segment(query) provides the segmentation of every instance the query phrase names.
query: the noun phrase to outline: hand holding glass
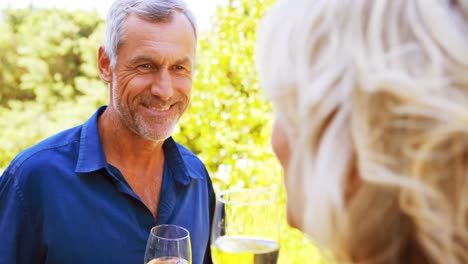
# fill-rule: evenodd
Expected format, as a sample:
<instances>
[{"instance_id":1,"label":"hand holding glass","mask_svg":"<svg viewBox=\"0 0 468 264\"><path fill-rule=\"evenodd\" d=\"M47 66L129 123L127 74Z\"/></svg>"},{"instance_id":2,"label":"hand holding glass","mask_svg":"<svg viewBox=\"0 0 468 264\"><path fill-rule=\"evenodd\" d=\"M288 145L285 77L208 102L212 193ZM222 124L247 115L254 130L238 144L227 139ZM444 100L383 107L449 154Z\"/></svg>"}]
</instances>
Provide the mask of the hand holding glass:
<instances>
[{"instance_id":1,"label":"hand holding glass","mask_svg":"<svg viewBox=\"0 0 468 264\"><path fill-rule=\"evenodd\" d=\"M191 264L191 245L189 231L182 227L175 225L160 225L152 228L148 240L144 258L144 264Z\"/></svg>"},{"instance_id":2,"label":"hand holding glass","mask_svg":"<svg viewBox=\"0 0 468 264\"><path fill-rule=\"evenodd\" d=\"M212 258L215 264L277 264L279 249L279 218L274 195L265 189L244 189L242 190L221 192L217 199L217 204L214 219L211 242Z\"/></svg>"}]
</instances>

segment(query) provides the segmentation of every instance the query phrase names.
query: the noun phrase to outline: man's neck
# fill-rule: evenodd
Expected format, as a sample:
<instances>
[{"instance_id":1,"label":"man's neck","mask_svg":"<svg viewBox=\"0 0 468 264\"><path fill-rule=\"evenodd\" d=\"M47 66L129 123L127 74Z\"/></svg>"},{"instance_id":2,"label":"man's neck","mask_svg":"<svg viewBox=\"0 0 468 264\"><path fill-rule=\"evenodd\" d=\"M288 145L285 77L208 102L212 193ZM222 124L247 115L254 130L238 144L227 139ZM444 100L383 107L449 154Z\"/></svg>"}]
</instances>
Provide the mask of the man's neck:
<instances>
[{"instance_id":1,"label":"man's neck","mask_svg":"<svg viewBox=\"0 0 468 264\"><path fill-rule=\"evenodd\" d=\"M107 162L118 168L127 182L152 214L155 221L157 220L159 202L162 184L162 180L164 171L164 162L163 141L159 142L155 142L141 137L126 128L111 111L105 110L98 120L98 129Z\"/></svg>"}]
</instances>

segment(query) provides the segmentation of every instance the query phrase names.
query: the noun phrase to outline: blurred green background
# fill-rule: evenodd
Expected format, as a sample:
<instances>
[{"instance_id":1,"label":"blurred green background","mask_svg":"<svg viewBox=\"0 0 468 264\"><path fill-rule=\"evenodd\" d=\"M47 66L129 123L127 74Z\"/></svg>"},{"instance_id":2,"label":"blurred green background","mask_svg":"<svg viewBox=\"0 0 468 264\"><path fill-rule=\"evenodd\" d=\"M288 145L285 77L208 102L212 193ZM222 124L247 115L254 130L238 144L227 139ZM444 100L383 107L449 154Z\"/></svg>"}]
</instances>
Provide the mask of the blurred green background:
<instances>
[{"instance_id":1,"label":"blurred green background","mask_svg":"<svg viewBox=\"0 0 468 264\"><path fill-rule=\"evenodd\" d=\"M274 0L237 0L219 6L211 20L213 28L200 34L191 106L179 123L173 138L189 148L204 161L211 175L216 191L232 188L247 187L272 187L278 194L278 211L282 214L280 263L324 263L311 241L298 231L287 226L285 214L285 196L281 170L270 148L269 139L272 120L271 107L264 97L258 83L254 65L255 34L259 18L266 12ZM104 39L104 21L96 12L75 10L31 8L17 9L6 8L0 11L0 174L19 151L61 130L81 124L91 116L98 107L107 103L108 98L106 85L98 78L97 61L97 49Z\"/></svg>"}]
</instances>

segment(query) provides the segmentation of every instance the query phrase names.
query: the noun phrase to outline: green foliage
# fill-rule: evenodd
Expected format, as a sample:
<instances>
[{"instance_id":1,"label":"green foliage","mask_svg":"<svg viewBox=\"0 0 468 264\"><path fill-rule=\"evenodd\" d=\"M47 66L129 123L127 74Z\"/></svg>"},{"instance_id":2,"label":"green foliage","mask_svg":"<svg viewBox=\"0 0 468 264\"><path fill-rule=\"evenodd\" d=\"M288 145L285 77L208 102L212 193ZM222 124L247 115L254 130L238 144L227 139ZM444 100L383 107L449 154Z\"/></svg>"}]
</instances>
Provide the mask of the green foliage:
<instances>
[{"instance_id":1,"label":"green foliage","mask_svg":"<svg viewBox=\"0 0 468 264\"><path fill-rule=\"evenodd\" d=\"M26 8L13 10L9 9L3 10L0 23L0 59L2 67L0 73L0 171L7 166L10 161L19 151L32 144L63 129L80 124L90 116L98 106L106 103L107 91L105 84L99 80L97 66L97 47L102 41L104 34L104 24L101 18L95 13L80 11L68 11L53 9L37 9Z\"/></svg>"},{"instance_id":2,"label":"green foliage","mask_svg":"<svg viewBox=\"0 0 468 264\"><path fill-rule=\"evenodd\" d=\"M182 119L174 136L176 140L188 147L204 161L212 177L216 190L245 187L270 187L279 194L278 210L281 214L281 246L279 263L323 263L313 244L298 231L287 226L285 212L285 197L280 168L271 150L269 141L272 117L270 104L266 101L258 84L253 59L257 22L274 0L231 0L227 6L220 6L212 19L214 26L212 31L202 32L199 43L191 106ZM97 49L104 37L104 23L96 13L50 9L36 9L26 8L13 10L5 9L0 15L0 60L2 66L0 73L0 174L19 151L56 132L83 122L100 106L107 103L107 86L98 78L97 59Z\"/></svg>"}]
</instances>

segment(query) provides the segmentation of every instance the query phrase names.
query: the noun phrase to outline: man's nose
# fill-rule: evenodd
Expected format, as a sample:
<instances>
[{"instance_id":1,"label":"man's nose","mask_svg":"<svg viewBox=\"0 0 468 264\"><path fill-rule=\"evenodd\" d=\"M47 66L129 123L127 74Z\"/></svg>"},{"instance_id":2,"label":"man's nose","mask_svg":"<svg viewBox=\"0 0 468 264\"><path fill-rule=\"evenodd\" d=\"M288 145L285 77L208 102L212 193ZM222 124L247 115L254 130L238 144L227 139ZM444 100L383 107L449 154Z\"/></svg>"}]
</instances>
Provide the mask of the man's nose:
<instances>
[{"instance_id":1,"label":"man's nose","mask_svg":"<svg viewBox=\"0 0 468 264\"><path fill-rule=\"evenodd\" d=\"M159 71L155 74L151 88L151 91L152 95L156 96L162 99L162 100L166 100L170 99L173 95L173 89L172 82L170 74L168 70L163 70Z\"/></svg>"}]
</instances>

